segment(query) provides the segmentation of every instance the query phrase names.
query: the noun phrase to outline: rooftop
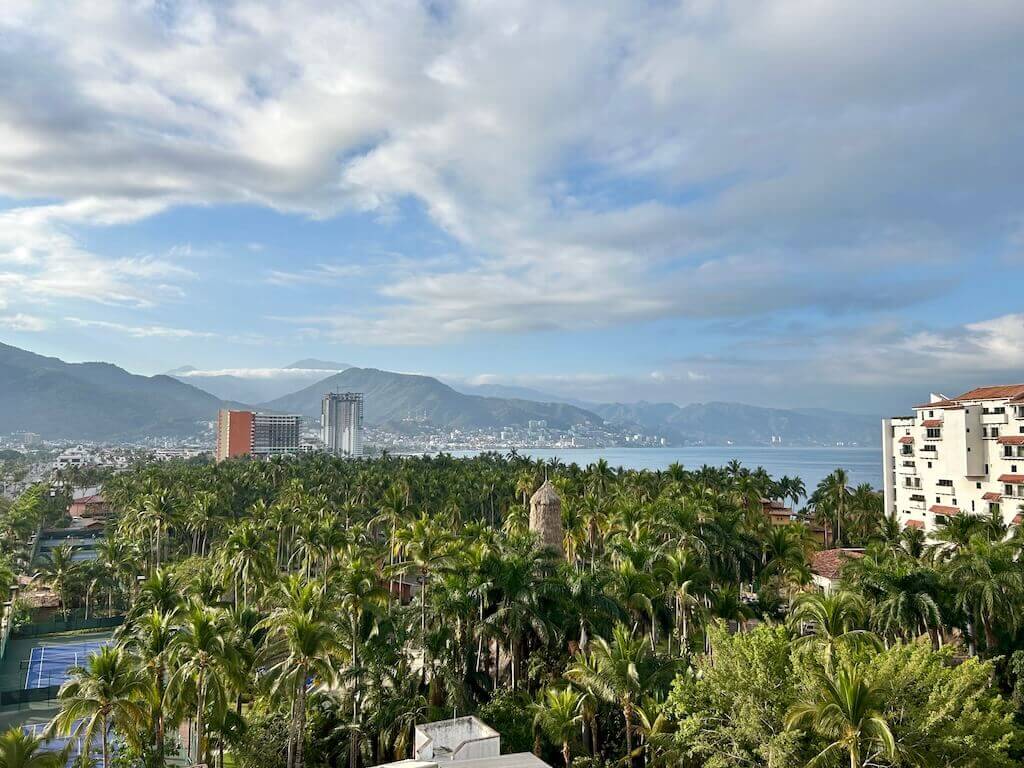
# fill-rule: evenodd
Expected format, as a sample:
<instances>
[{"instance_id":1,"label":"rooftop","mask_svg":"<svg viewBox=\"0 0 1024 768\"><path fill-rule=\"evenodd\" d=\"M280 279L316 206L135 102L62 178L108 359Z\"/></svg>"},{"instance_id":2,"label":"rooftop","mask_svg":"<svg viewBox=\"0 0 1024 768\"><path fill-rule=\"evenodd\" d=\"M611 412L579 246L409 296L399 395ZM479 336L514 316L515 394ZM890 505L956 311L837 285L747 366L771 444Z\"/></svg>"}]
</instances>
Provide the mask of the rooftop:
<instances>
[{"instance_id":1,"label":"rooftop","mask_svg":"<svg viewBox=\"0 0 1024 768\"><path fill-rule=\"evenodd\" d=\"M836 579L846 561L863 557L863 551L851 549L830 549L817 552L812 556L811 569L812 573L831 580Z\"/></svg>"},{"instance_id":2,"label":"rooftop","mask_svg":"<svg viewBox=\"0 0 1024 768\"><path fill-rule=\"evenodd\" d=\"M915 409L950 409L962 407L963 401L996 400L1009 400L1024 404L1024 384L1014 384L1012 385L1000 385L979 387L952 398L939 398L934 401L914 406Z\"/></svg>"}]
</instances>

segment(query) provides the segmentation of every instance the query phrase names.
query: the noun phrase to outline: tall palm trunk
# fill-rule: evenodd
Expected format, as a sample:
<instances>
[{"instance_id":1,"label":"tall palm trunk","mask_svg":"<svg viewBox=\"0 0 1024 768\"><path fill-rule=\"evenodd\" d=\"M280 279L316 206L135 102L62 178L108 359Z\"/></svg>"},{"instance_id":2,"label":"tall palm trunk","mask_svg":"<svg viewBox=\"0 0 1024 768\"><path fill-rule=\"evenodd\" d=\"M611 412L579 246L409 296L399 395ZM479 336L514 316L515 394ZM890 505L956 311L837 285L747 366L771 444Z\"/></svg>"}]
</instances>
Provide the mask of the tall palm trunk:
<instances>
[{"instance_id":1,"label":"tall palm trunk","mask_svg":"<svg viewBox=\"0 0 1024 768\"><path fill-rule=\"evenodd\" d=\"M109 754L108 731L108 719L106 715L102 715L101 724L102 731L101 735L102 745L102 756L103 768L109 768Z\"/></svg>"}]
</instances>

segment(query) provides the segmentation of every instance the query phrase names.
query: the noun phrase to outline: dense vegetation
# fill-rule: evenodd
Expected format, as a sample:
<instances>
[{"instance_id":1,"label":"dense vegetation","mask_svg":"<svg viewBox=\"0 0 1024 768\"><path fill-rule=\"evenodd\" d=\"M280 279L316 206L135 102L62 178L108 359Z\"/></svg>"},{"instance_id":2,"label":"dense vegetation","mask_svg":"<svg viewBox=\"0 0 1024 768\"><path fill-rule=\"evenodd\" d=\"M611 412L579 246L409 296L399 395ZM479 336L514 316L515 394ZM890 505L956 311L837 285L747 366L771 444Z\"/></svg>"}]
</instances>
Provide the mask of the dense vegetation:
<instances>
[{"instance_id":1,"label":"dense vegetation","mask_svg":"<svg viewBox=\"0 0 1024 768\"><path fill-rule=\"evenodd\" d=\"M294 461L154 465L116 476L105 488L119 515L87 580L110 607L131 611L116 646L92 658L65 688L58 728L80 722L98 738L112 724L118 755L104 748L103 762L161 767L186 723L193 760L222 765L227 752L242 767L362 766L409 756L413 724L473 711L501 732L506 750L536 750L552 763L712 766L1012 765L1020 757L1023 573L1019 560L1022 539L994 518L953 518L935 546L883 517L879 497L867 488L850 489L839 470L813 491L806 515L835 529L844 543L867 545L867 555L844 566L842 590L825 597L810 588L809 559L818 544L804 525L772 527L763 514L761 497L800 499L801 482L739 467L637 472L488 455L465 461L447 457L344 462L317 455ZM528 498L550 476L563 499L564 555L541 549L528 530ZM73 571L62 587L71 605L84 598ZM401 581L417 587L409 605L398 599Z\"/></svg>"}]
</instances>

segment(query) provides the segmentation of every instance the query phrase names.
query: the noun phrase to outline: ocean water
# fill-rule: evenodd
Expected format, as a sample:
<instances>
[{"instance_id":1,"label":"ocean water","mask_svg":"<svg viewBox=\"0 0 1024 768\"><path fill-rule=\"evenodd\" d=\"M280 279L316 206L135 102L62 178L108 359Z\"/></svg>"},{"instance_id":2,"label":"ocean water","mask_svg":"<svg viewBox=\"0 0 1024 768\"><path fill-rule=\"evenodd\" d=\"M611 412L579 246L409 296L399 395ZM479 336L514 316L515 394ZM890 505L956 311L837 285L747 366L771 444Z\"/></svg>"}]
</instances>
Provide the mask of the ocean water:
<instances>
[{"instance_id":1,"label":"ocean water","mask_svg":"<svg viewBox=\"0 0 1024 768\"><path fill-rule=\"evenodd\" d=\"M775 478L787 475L801 478L809 492L825 477L837 468L846 469L851 487L865 482L880 490L882 483L882 458L880 448L813 447L809 448L785 447L749 447L728 446L722 447L558 449L516 449L520 455L545 459L556 457L563 462L585 466L603 458L612 466L633 469L664 470L674 462L678 462L688 469L696 469L704 465L723 466L735 459L752 470L760 466ZM455 456L474 456L478 451L450 451Z\"/></svg>"}]
</instances>

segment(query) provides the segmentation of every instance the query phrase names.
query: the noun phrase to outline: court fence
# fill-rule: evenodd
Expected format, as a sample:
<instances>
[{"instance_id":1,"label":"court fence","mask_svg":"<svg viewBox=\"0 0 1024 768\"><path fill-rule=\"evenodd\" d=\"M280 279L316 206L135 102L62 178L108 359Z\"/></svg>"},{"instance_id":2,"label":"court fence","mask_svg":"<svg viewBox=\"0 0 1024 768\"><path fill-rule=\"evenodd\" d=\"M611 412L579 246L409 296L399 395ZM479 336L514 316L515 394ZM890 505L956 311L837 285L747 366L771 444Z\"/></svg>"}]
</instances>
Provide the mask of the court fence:
<instances>
[{"instance_id":1,"label":"court fence","mask_svg":"<svg viewBox=\"0 0 1024 768\"><path fill-rule=\"evenodd\" d=\"M35 637L44 635L75 631L113 628L122 625L126 619L123 615L109 617L71 618L66 621L56 620L51 622L26 624L15 628L13 633L15 637Z\"/></svg>"},{"instance_id":2,"label":"court fence","mask_svg":"<svg viewBox=\"0 0 1024 768\"><path fill-rule=\"evenodd\" d=\"M15 706L23 706L31 703L51 701L56 699L61 685L51 685L40 687L0 691L0 707Z\"/></svg>"}]
</instances>

